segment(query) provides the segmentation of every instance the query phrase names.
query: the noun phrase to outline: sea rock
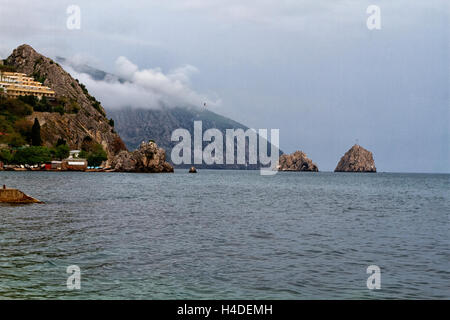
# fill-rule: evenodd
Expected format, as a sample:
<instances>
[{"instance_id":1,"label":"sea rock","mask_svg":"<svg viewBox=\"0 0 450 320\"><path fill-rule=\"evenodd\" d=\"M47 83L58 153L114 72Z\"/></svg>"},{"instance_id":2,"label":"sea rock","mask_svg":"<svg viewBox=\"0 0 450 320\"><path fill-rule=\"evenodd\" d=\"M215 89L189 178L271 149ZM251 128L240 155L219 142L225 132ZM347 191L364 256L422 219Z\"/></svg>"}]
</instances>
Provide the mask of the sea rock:
<instances>
[{"instance_id":1,"label":"sea rock","mask_svg":"<svg viewBox=\"0 0 450 320\"><path fill-rule=\"evenodd\" d=\"M278 171L304 171L317 172L319 171L317 165L312 162L303 151L297 151L290 155L282 154L279 159Z\"/></svg>"},{"instance_id":2,"label":"sea rock","mask_svg":"<svg viewBox=\"0 0 450 320\"><path fill-rule=\"evenodd\" d=\"M197 173L197 171L195 167L193 166L189 169L189 173Z\"/></svg>"},{"instance_id":3,"label":"sea rock","mask_svg":"<svg viewBox=\"0 0 450 320\"><path fill-rule=\"evenodd\" d=\"M151 141L147 143L142 142L138 149L132 152L122 151L111 160L111 167L114 171L123 172L159 173L168 172L173 172L174 170L172 166L166 161L166 157L164 149L158 147L155 142Z\"/></svg>"},{"instance_id":4,"label":"sea rock","mask_svg":"<svg viewBox=\"0 0 450 320\"><path fill-rule=\"evenodd\" d=\"M372 152L371 152L356 144L349 150L345 154L340 160L334 172L376 172L376 169L373 157Z\"/></svg>"}]
</instances>

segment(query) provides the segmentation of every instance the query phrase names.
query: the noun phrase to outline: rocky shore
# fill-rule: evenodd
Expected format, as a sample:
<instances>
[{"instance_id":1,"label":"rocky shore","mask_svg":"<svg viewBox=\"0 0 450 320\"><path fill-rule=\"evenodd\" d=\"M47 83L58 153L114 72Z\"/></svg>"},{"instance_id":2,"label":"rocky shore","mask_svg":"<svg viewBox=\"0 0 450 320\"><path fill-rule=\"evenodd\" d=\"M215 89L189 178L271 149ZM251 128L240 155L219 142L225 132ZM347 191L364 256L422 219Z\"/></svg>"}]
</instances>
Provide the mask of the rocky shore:
<instances>
[{"instance_id":1,"label":"rocky shore","mask_svg":"<svg viewBox=\"0 0 450 320\"><path fill-rule=\"evenodd\" d=\"M138 149L132 152L126 151L121 152L103 166L95 169L89 168L75 171L94 172L126 172L149 173L169 173L174 172L174 168L170 163L166 162L165 150L157 146L155 142L151 141L147 143L142 142ZM68 171L61 168L57 169L48 169L45 164L39 165L2 165L0 161L0 171L64 171Z\"/></svg>"},{"instance_id":2,"label":"rocky shore","mask_svg":"<svg viewBox=\"0 0 450 320\"><path fill-rule=\"evenodd\" d=\"M372 153L371 152L356 144L351 148L351 149L347 151L343 157L340 160L334 172L376 172L376 168Z\"/></svg>"}]
</instances>

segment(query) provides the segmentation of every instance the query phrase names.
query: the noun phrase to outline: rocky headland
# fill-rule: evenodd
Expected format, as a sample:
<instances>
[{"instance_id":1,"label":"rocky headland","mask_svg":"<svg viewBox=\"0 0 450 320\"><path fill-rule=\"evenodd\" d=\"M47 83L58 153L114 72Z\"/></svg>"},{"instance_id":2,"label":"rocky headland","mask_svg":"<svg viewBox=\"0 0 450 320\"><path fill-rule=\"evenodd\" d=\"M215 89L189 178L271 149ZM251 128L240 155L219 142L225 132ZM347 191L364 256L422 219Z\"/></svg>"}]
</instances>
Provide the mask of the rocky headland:
<instances>
[{"instance_id":1,"label":"rocky headland","mask_svg":"<svg viewBox=\"0 0 450 320\"><path fill-rule=\"evenodd\" d=\"M114 121L107 118L105 110L99 101L89 93L86 87L62 68L58 63L34 50L31 46L24 44L15 49L9 57L3 61L5 65L17 72L23 73L49 87L54 91L56 96L52 102L60 107L59 112L44 112L34 110L32 114L28 116L29 120L37 119L40 125L40 136L42 140L42 145L46 147L52 147L59 141L65 141L70 149L83 150L91 145L99 144L107 154L107 161L103 163L102 167L110 169L107 171L155 173L164 172L173 172L173 168L166 160L165 151L154 142L142 143L136 151L129 152L121 138L114 128ZM23 165L16 170L28 170ZM41 170L41 167L36 166L35 170Z\"/></svg>"},{"instance_id":2,"label":"rocky headland","mask_svg":"<svg viewBox=\"0 0 450 320\"><path fill-rule=\"evenodd\" d=\"M356 144L351 148L351 149L347 151L343 157L340 160L334 172L376 172L376 168L372 153L371 152Z\"/></svg>"},{"instance_id":3,"label":"rocky headland","mask_svg":"<svg viewBox=\"0 0 450 320\"><path fill-rule=\"evenodd\" d=\"M36 112L29 116L30 120L38 119L41 126L41 134L44 146L52 146L60 139L64 139L71 149L80 149L86 140L93 141L102 145L110 159L119 152L126 149L125 145L107 118L105 111L100 102L90 95L86 87L62 68L59 64L37 52L29 45L24 44L15 49L5 61L7 65L12 67L18 72L34 78L55 91L56 97L63 107L64 113Z\"/></svg>"},{"instance_id":4,"label":"rocky headland","mask_svg":"<svg viewBox=\"0 0 450 320\"><path fill-rule=\"evenodd\" d=\"M278 171L302 171L317 172L319 171L317 165L313 163L311 159L309 159L305 153L301 151L297 151L289 155L285 154L280 156L279 160Z\"/></svg>"}]
</instances>

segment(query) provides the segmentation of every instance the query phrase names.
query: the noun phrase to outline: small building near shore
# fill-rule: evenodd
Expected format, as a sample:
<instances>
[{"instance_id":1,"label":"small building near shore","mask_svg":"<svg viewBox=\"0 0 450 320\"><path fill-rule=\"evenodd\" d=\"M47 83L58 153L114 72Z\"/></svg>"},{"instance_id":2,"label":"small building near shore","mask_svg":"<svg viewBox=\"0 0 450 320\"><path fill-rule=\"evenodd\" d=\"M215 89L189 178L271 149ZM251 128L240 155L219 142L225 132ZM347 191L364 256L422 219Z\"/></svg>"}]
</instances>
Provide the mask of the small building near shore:
<instances>
[{"instance_id":1,"label":"small building near shore","mask_svg":"<svg viewBox=\"0 0 450 320\"><path fill-rule=\"evenodd\" d=\"M61 170L72 171L84 171L87 169L88 163L86 159L82 159L76 158L78 159L71 158L67 158L69 159L64 159L61 164Z\"/></svg>"},{"instance_id":2,"label":"small building near shore","mask_svg":"<svg viewBox=\"0 0 450 320\"><path fill-rule=\"evenodd\" d=\"M50 88L45 86L40 82L36 81L33 77L28 77L25 73L9 72L5 72L0 70L0 86L4 91L8 97L15 98L22 96L31 95L36 97L40 100L44 97L48 99L53 100L56 96L55 92Z\"/></svg>"},{"instance_id":3,"label":"small building near shore","mask_svg":"<svg viewBox=\"0 0 450 320\"><path fill-rule=\"evenodd\" d=\"M62 166L62 161L51 161L51 169L54 170L61 170Z\"/></svg>"}]
</instances>

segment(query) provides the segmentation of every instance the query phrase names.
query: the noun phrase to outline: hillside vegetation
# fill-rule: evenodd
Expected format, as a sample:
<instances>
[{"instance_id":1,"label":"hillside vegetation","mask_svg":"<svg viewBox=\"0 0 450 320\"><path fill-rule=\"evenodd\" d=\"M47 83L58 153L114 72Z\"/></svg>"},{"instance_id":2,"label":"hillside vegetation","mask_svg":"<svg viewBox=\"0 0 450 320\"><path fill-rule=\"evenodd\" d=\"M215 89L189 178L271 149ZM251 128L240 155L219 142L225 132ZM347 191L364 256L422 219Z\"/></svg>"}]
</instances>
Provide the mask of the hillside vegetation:
<instances>
[{"instance_id":1,"label":"hillside vegetation","mask_svg":"<svg viewBox=\"0 0 450 320\"><path fill-rule=\"evenodd\" d=\"M28 45L21 45L13 51L11 55L4 61L4 68L12 68L14 71L24 73L51 88L56 93L56 99L51 101L46 99L38 100L32 97L21 97L19 100L32 108L33 115L24 116L31 120L37 118L41 125L41 132L42 146L53 148L57 143L59 139L64 139L71 149L82 149L82 145L85 139L90 139L96 144L101 145L110 159L126 148L120 137L116 132L110 119L106 118L104 109L100 102L88 92L87 88L63 69L59 64L51 59L40 54ZM18 133L18 126L14 123L19 119L11 119L4 123L10 133ZM3 137L4 143L11 145L11 137ZM31 140L22 134L23 139L28 145ZM22 145L23 141L14 145Z\"/></svg>"},{"instance_id":2,"label":"hillside vegetation","mask_svg":"<svg viewBox=\"0 0 450 320\"><path fill-rule=\"evenodd\" d=\"M34 122L27 119L35 111L40 111L64 113L63 107L57 104L62 102L57 100L50 102L45 99L39 100L33 96L22 96L17 99L8 98L0 93L0 161L6 164L40 164L54 160L61 160L69 156L69 147L64 139L59 139L53 147L44 147L40 132L40 125L37 117ZM85 157L88 161L89 165L98 166L107 159L107 154L100 144L87 137L82 147L81 157Z\"/></svg>"}]
</instances>

